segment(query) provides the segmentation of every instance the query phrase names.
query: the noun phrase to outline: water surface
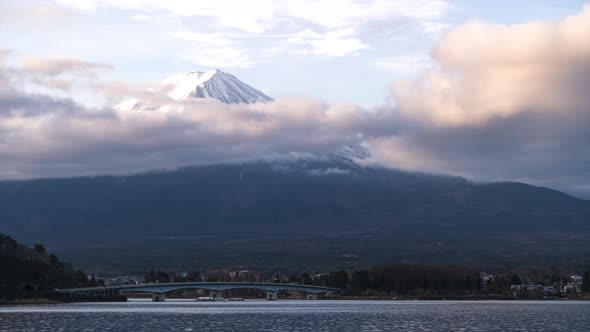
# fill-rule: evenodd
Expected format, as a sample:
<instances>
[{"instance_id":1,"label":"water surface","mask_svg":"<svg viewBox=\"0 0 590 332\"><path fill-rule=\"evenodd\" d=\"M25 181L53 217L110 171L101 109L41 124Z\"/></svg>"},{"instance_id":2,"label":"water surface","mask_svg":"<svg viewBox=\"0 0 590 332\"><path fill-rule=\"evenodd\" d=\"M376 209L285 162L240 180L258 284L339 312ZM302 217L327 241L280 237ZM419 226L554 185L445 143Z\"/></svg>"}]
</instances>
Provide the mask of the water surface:
<instances>
[{"instance_id":1,"label":"water surface","mask_svg":"<svg viewBox=\"0 0 590 332\"><path fill-rule=\"evenodd\" d=\"M590 331L590 302L510 301L286 301L269 302L265 301L221 302L208 303L168 299L166 303L159 303L143 300L132 300L126 303L83 303L0 307L0 331L198 331L521 331Z\"/></svg>"}]
</instances>

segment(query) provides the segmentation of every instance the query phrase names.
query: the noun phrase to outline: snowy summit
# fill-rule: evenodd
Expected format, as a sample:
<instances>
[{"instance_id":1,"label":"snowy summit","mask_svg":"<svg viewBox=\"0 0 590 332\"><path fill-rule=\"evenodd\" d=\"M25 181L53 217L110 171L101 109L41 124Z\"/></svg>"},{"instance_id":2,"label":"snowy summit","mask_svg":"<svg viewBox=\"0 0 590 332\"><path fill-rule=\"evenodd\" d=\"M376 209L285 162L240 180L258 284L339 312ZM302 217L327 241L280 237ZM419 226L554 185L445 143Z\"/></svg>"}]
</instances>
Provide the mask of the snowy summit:
<instances>
[{"instance_id":1,"label":"snowy summit","mask_svg":"<svg viewBox=\"0 0 590 332\"><path fill-rule=\"evenodd\" d=\"M171 89L168 95L175 100L184 100L190 98L214 98L228 104L243 103L269 102L273 99L256 89L241 81L231 74L216 69L211 71L201 72L197 71L193 72L176 74L161 82L165 85L171 87Z\"/></svg>"},{"instance_id":2,"label":"snowy summit","mask_svg":"<svg viewBox=\"0 0 590 332\"><path fill-rule=\"evenodd\" d=\"M156 91L166 93L168 97L176 101L182 101L195 98L212 98L228 104L238 104L265 103L274 101L271 97L243 82L236 77L230 74L217 69L207 71L196 71L185 73L174 74L161 82ZM148 106L136 98L132 98L116 106L117 109L124 110L169 110L175 108L174 105Z\"/></svg>"}]
</instances>

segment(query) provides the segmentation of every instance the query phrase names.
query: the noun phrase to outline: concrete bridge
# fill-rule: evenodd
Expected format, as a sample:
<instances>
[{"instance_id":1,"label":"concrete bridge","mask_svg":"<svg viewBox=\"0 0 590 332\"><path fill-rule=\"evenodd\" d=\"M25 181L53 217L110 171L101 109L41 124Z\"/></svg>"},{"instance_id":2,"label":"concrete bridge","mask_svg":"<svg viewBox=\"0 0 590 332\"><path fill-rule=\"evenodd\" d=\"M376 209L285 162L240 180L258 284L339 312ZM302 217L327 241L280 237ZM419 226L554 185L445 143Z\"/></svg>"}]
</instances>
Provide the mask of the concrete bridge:
<instances>
[{"instance_id":1,"label":"concrete bridge","mask_svg":"<svg viewBox=\"0 0 590 332\"><path fill-rule=\"evenodd\" d=\"M165 294L172 291L184 289L204 289L210 291L210 297L217 298L222 291L234 289L256 289L266 291L266 300L278 300L278 291L285 290L307 293L307 299L317 299L317 294L331 294L338 293L342 290L335 288L298 284L239 282L189 282L187 283L152 283L136 285L126 285L95 287L62 289L54 289L55 292L67 295L94 295L111 296L129 293L151 293L153 301L165 301Z\"/></svg>"}]
</instances>

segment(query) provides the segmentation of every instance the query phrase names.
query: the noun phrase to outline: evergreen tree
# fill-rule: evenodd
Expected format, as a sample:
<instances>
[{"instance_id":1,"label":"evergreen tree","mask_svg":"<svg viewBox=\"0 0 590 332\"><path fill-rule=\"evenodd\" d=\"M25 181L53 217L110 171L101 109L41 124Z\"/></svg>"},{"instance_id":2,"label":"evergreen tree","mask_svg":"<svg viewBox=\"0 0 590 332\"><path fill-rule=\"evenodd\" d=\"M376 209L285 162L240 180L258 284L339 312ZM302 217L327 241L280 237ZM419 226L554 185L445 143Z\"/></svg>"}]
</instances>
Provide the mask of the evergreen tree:
<instances>
[{"instance_id":1,"label":"evergreen tree","mask_svg":"<svg viewBox=\"0 0 590 332\"><path fill-rule=\"evenodd\" d=\"M368 270L358 270L353 273L349 283L351 291L358 293L360 293L366 291L369 286L369 275Z\"/></svg>"},{"instance_id":2,"label":"evergreen tree","mask_svg":"<svg viewBox=\"0 0 590 332\"><path fill-rule=\"evenodd\" d=\"M49 257L49 260L50 264L54 265L58 265L59 261L56 255L55 254L51 254Z\"/></svg>"},{"instance_id":3,"label":"evergreen tree","mask_svg":"<svg viewBox=\"0 0 590 332\"><path fill-rule=\"evenodd\" d=\"M585 292L590 292L590 270L586 270L583 276L582 285L582 291Z\"/></svg>"},{"instance_id":4,"label":"evergreen tree","mask_svg":"<svg viewBox=\"0 0 590 332\"><path fill-rule=\"evenodd\" d=\"M46 250L44 246L45 245L39 244L35 244L34 247L35 252L39 255L42 255L46 254Z\"/></svg>"},{"instance_id":5,"label":"evergreen tree","mask_svg":"<svg viewBox=\"0 0 590 332\"><path fill-rule=\"evenodd\" d=\"M510 281L511 284L514 285L521 285L522 283L522 282L519 276L515 273L516 274L512 274Z\"/></svg>"},{"instance_id":6,"label":"evergreen tree","mask_svg":"<svg viewBox=\"0 0 590 332\"><path fill-rule=\"evenodd\" d=\"M309 275L308 273L303 273L301 276L301 280L302 284L307 285L311 285L313 284L313 280L312 279Z\"/></svg>"},{"instance_id":7,"label":"evergreen tree","mask_svg":"<svg viewBox=\"0 0 590 332\"><path fill-rule=\"evenodd\" d=\"M0 233L0 249L6 249L10 251L13 251L17 249L18 245L17 241L11 237Z\"/></svg>"},{"instance_id":8,"label":"evergreen tree","mask_svg":"<svg viewBox=\"0 0 590 332\"><path fill-rule=\"evenodd\" d=\"M343 289L347 287L349 281L349 277L347 272L345 271L336 271L338 272L333 272L329 274L329 276L327 286L329 287L333 287Z\"/></svg>"},{"instance_id":9,"label":"evergreen tree","mask_svg":"<svg viewBox=\"0 0 590 332\"><path fill-rule=\"evenodd\" d=\"M35 260L38 261L39 261L42 256L46 254L46 250L44 246L41 244L35 244L33 250L34 248L35 256Z\"/></svg>"},{"instance_id":10,"label":"evergreen tree","mask_svg":"<svg viewBox=\"0 0 590 332\"><path fill-rule=\"evenodd\" d=\"M476 291L480 291L482 288L482 286L483 282L481 277L479 273L475 273L475 289Z\"/></svg>"}]
</instances>

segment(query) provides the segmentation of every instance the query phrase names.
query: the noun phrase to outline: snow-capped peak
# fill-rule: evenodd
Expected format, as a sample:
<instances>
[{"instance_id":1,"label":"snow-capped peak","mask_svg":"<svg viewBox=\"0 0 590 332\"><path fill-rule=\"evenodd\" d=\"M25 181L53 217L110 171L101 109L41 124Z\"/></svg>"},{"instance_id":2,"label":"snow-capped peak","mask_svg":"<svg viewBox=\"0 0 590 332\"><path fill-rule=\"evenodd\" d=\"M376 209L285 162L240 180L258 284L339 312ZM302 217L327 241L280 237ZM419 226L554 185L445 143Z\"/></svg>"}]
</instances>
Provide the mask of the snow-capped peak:
<instances>
[{"instance_id":1,"label":"snow-capped peak","mask_svg":"<svg viewBox=\"0 0 590 332\"><path fill-rule=\"evenodd\" d=\"M251 103L264 103L274 101L271 97L241 81L234 76L217 69L206 71L196 71L185 73L178 73L171 76L162 81L153 91L165 94L173 100L181 102L188 99L199 98L212 98L228 104ZM165 110L175 109L175 105L170 105L150 106L135 98L131 98L116 106L118 110L152 110L156 109Z\"/></svg>"},{"instance_id":2,"label":"snow-capped peak","mask_svg":"<svg viewBox=\"0 0 590 332\"><path fill-rule=\"evenodd\" d=\"M219 71L215 70L205 71L207 72L196 71L185 73L177 73L163 80L161 84L165 90L168 89L168 96L175 100L184 100L192 97L198 87L204 85L206 81L210 80Z\"/></svg>"}]
</instances>

